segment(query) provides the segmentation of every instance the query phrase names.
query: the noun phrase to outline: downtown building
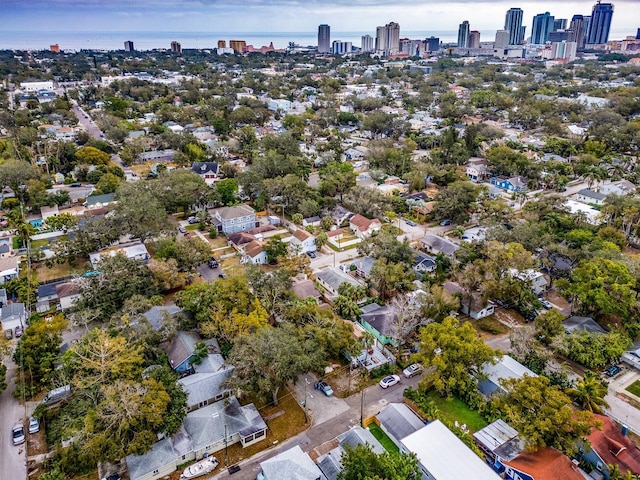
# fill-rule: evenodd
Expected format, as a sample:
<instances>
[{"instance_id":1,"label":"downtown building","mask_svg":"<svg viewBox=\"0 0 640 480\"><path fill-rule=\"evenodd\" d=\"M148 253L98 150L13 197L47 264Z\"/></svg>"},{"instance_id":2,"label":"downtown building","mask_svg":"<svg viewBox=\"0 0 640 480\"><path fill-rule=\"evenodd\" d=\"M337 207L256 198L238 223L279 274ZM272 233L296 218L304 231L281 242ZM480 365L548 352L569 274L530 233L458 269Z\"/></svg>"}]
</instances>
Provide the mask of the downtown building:
<instances>
[{"instance_id":1,"label":"downtown building","mask_svg":"<svg viewBox=\"0 0 640 480\"><path fill-rule=\"evenodd\" d=\"M366 53L374 51L375 44L374 43L374 38L370 35L365 35L361 37L361 52Z\"/></svg>"},{"instance_id":2,"label":"downtown building","mask_svg":"<svg viewBox=\"0 0 640 480\"><path fill-rule=\"evenodd\" d=\"M554 29L554 18L548 11L543 14L535 15L533 19L530 44L535 45L544 45L547 41L550 33L555 30L562 30L560 29Z\"/></svg>"},{"instance_id":3,"label":"downtown building","mask_svg":"<svg viewBox=\"0 0 640 480\"><path fill-rule=\"evenodd\" d=\"M609 3L602 3L599 1L593 8L587 35L586 42L587 45L602 45L607 43L613 14L613 4Z\"/></svg>"},{"instance_id":4,"label":"downtown building","mask_svg":"<svg viewBox=\"0 0 640 480\"><path fill-rule=\"evenodd\" d=\"M332 48L330 37L330 26L326 24L321 24L318 28L318 53L330 53Z\"/></svg>"},{"instance_id":5,"label":"downtown building","mask_svg":"<svg viewBox=\"0 0 640 480\"><path fill-rule=\"evenodd\" d=\"M375 46L376 52L385 56L396 55L400 50L400 34L399 36L400 29L399 24L395 22L391 22L383 26L378 26L376 29L376 37Z\"/></svg>"},{"instance_id":6,"label":"downtown building","mask_svg":"<svg viewBox=\"0 0 640 480\"><path fill-rule=\"evenodd\" d=\"M134 45L133 41L125 41L124 44L124 50L128 52L132 52L135 51Z\"/></svg>"},{"instance_id":7,"label":"downtown building","mask_svg":"<svg viewBox=\"0 0 640 480\"><path fill-rule=\"evenodd\" d=\"M457 44L458 48L469 48L469 44L470 28L469 22L466 20L459 25L458 34L458 39Z\"/></svg>"},{"instance_id":8,"label":"downtown building","mask_svg":"<svg viewBox=\"0 0 640 480\"><path fill-rule=\"evenodd\" d=\"M509 31L509 45L521 45L524 41L526 27L522 26L523 18L523 10L519 8L511 8L506 13L504 30Z\"/></svg>"}]
</instances>

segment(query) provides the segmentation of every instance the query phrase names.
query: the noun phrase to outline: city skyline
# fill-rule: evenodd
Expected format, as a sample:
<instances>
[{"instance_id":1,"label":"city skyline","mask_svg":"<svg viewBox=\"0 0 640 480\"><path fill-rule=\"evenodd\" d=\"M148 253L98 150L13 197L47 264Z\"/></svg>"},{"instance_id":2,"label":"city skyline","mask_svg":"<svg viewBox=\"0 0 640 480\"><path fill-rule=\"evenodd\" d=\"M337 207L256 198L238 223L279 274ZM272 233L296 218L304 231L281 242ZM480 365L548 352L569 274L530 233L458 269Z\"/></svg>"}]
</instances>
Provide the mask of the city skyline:
<instances>
[{"instance_id":1,"label":"city skyline","mask_svg":"<svg viewBox=\"0 0 640 480\"><path fill-rule=\"evenodd\" d=\"M527 27L526 37L531 31L531 18L548 10L555 18L571 18L575 15L590 15L595 1L571 1L559 3L551 0L518 2L513 0L480 1L464 0L426 0L407 6L406 2L375 0L355 0L347 4L333 0L321 2L313 1L302 4L293 0L276 0L267 4L259 0L248 0L241 3L231 0L128 0L113 0L107 4L94 0L36 0L29 2L18 0L5 0L3 7L5 32L24 30L59 31L61 23L71 32L89 32L96 29L108 32L145 32L167 30L175 32L186 31L220 31L244 33L253 31L268 32L295 32L309 30L316 31L319 23L329 24L334 31L375 31L376 26L384 25L391 21L399 22L403 30L454 30L463 20L471 20L472 28L479 30L498 30L504 27L502 20L510 7L523 9L522 25ZM612 38L635 34L640 22L637 12L638 2L634 0L618 0L613 2L615 10L611 27ZM473 4L473 19L465 18L466 13L461 13L461 5Z\"/></svg>"}]
</instances>

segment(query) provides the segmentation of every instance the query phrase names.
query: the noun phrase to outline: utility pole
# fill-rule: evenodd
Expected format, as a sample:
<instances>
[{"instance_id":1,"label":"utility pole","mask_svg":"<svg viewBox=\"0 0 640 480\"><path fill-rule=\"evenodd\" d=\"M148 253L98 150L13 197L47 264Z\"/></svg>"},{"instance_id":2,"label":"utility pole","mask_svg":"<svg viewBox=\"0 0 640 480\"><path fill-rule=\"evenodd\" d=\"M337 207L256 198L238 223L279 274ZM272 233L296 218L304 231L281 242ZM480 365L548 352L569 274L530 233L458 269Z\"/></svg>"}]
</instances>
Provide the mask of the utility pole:
<instances>
[{"instance_id":1,"label":"utility pole","mask_svg":"<svg viewBox=\"0 0 640 480\"><path fill-rule=\"evenodd\" d=\"M308 378L305 378L304 391L303 408L304 408L305 422L306 423L308 422L307 411L307 384L309 383L307 379Z\"/></svg>"},{"instance_id":2,"label":"utility pole","mask_svg":"<svg viewBox=\"0 0 640 480\"><path fill-rule=\"evenodd\" d=\"M363 414L364 412L364 390L365 389L361 390L361 403L360 426L364 428L363 420L364 420Z\"/></svg>"},{"instance_id":3,"label":"utility pole","mask_svg":"<svg viewBox=\"0 0 640 480\"><path fill-rule=\"evenodd\" d=\"M224 424L225 430L225 465L227 468L229 464L228 459L228 445L227 428L227 424L225 420L225 426Z\"/></svg>"}]
</instances>

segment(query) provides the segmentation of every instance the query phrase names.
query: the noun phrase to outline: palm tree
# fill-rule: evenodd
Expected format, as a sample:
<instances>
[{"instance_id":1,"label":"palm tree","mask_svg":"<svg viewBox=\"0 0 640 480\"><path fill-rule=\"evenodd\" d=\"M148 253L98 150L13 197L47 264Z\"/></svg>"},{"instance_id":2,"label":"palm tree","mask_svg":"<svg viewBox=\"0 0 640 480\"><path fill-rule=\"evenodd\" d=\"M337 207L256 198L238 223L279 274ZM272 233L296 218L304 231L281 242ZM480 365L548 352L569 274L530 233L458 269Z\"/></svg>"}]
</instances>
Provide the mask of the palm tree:
<instances>
[{"instance_id":1,"label":"palm tree","mask_svg":"<svg viewBox=\"0 0 640 480\"><path fill-rule=\"evenodd\" d=\"M576 403L586 410L596 413L602 413L602 407L609 407L604 397L607 393L607 388L597 376L591 372L587 371L582 379L577 383L576 387L570 390L569 393Z\"/></svg>"}]
</instances>

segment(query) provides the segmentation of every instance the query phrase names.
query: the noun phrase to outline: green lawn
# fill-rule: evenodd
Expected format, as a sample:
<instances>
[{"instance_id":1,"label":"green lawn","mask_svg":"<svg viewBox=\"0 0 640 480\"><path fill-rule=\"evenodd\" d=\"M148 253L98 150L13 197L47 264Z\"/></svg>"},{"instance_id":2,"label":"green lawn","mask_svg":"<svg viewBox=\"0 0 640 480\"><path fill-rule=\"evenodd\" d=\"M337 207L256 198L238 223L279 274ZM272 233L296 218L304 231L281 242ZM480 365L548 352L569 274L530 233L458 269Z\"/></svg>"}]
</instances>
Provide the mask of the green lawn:
<instances>
[{"instance_id":1,"label":"green lawn","mask_svg":"<svg viewBox=\"0 0 640 480\"><path fill-rule=\"evenodd\" d=\"M640 397L640 380L637 380L625 389L634 395Z\"/></svg>"},{"instance_id":2,"label":"green lawn","mask_svg":"<svg viewBox=\"0 0 640 480\"><path fill-rule=\"evenodd\" d=\"M489 424L482 418L478 412L469 409L464 402L456 398L442 398L436 391L432 390L427 394L427 398L435 403L442 417L447 419L454 424L456 420L461 425L466 424L469 429L472 433L483 428Z\"/></svg>"},{"instance_id":3,"label":"green lawn","mask_svg":"<svg viewBox=\"0 0 640 480\"><path fill-rule=\"evenodd\" d=\"M400 451L397 446L385 433L377 424L373 423L368 426L368 428L372 434L389 453Z\"/></svg>"},{"instance_id":4,"label":"green lawn","mask_svg":"<svg viewBox=\"0 0 640 480\"><path fill-rule=\"evenodd\" d=\"M40 239L42 240L36 240L31 242L31 247L32 249L36 249L41 247L46 246L49 244L48 240L44 239Z\"/></svg>"},{"instance_id":5,"label":"green lawn","mask_svg":"<svg viewBox=\"0 0 640 480\"><path fill-rule=\"evenodd\" d=\"M193 231L198 230L199 226L199 224L191 224L189 225L188 225L184 228L188 231Z\"/></svg>"}]
</instances>

